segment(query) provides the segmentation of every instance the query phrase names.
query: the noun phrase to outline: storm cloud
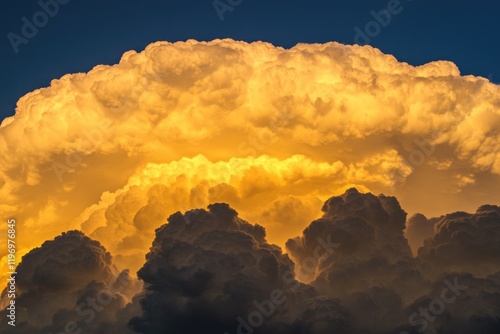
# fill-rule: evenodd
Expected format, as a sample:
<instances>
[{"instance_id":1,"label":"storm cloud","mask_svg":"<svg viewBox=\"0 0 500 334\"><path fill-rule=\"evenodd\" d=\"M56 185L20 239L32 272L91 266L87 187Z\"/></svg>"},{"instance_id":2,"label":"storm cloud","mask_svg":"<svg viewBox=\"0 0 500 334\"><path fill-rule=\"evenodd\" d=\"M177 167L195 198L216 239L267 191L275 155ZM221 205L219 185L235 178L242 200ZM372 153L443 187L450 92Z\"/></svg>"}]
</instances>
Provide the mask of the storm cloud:
<instances>
[{"instance_id":1,"label":"storm cloud","mask_svg":"<svg viewBox=\"0 0 500 334\"><path fill-rule=\"evenodd\" d=\"M15 217L18 235L24 236L17 249L19 282L19 333L61 332L67 326L98 333L135 332L150 333L204 331L210 333L260 332L265 333L415 333L426 325L429 331L494 333L498 329L499 243L500 159L500 88L482 77L462 76L455 63L442 60L414 67L372 47L334 43L297 45L289 50L262 42L249 43L227 40L152 43L143 52L127 51L116 66L99 65L87 73L69 74L19 99L15 116L5 119L0 126L0 208L6 217ZM6 238L0 240L0 256L6 261ZM421 310L427 308L432 321Z\"/></svg>"},{"instance_id":2,"label":"storm cloud","mask_svg":"<svg viewBox=\"0 0 500 334\"><path fill-rule=\"evenodd\" d=\"M6 324L8 311L2 311L2 333L12 333L12 327L18 333L58 333L68 331L84 331L104 333L112 333L111 328L124 328L116 321L119 314L129 316L134 309L130 299L140 290L141 285L136 279L130 276L128 270L119 272L112 262L112 257L99 242L92 240L79 231L69 231L50 241L46 241L41 247L34 249L24 256L16 271L16 328ZM5 308L11 299L8 300L5 289L2 294L2 303Z\"/></svg>"},{"instance_id":3,"label":"storm cloud","mask_svg":"<svg viewBox=\"0 0 500 334\"><path fill-rule=\"evenodd\" d=\"M237 213L226 204L212 204L205 210L192 210L185 214L177 213L169 217L167 224L156 231L156 237L145 264L138 272L139 278L145 282L145 296L141 301L144 316L132 319L132 327L142 333L163 333L168 330L181 333L203 332L208 333L238 332L283 333L318 333L322 330L345 330L348 326L347 313L336 300L329 298L319 298L313 289L295 280L293 263L277 246L268 244L265 239L265 231L261 226L249 224L237 217Z\"/></svg>"},{"instance_id":4,"label":"storm cloud","mask_svg":"<svg viewBox=\"0 0 500 334\"><path fill-rule=\"evenodd\" d=\"M164 225L156 229L154 240L137 275L137 279L127 271L118 272L108 251L98 242L77 231L67 232L29 252L18 267L19 283L19 329L21 333L43 333L60 330L69 324L94 333L192 333L196 332L217 333L347 334L418 333L497 333L500 328L500 284L499 257L495 255L500 227L499 206L483 205L474 213L457 212L445 215L436 223L436 234L426 240L415 258L404 235L407 215L395 197L360 192L352 187L342 195L329 198L322 207L323 216L311 222L302 235L288 240L286 254L279 246L268 243L264 226L245 221L226 203L209 204L207 209L195 209L171 214ZM156 216L147 211L157 209L145 207L136 222Z\"/></svg>"}]
</instances>

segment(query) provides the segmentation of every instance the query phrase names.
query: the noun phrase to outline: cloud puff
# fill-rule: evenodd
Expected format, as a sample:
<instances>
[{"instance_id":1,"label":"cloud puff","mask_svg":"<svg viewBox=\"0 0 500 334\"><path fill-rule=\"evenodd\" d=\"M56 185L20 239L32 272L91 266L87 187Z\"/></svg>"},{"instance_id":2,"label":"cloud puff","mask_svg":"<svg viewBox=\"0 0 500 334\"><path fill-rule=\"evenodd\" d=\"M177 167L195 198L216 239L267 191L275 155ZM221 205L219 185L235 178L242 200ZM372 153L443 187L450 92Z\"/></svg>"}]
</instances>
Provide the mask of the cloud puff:
<instances>
[{"instance_id":1,"label":"cloud puff","mask_svg":"<svg viewBox=\"0 0 500 334\"><path fill-rule=\"evenodd\" d=\"M100 243L87 237L79 231L70 231L44 243L41 247L32 250L24 256L16 271L15 279L16 289L16 331L23 333L42 333L68 331L87 330L108 333L104 328L122 328L116 326L118 314L130 313L134 308L129 299L140 289L140 284L125 271L119 272L113 264L111 256ZM5 289L2 294L2 303L5 308L10 301ZM4 323L1 333L8 333L10 326ZM6 322L8 311L3 310L2 315L2 322Z\"/></svg>"},{"instance_id":2,"label":"cloud puff","mask_svg":"<svg viewBox=\"0 0 500 334\"><path fill-rule=\"evenodd\" d=\"M359 270L362 263L369 262L375 260L389 264L394 264L411 258L411 253L403 233L406 215L395 198L382 195L377 197L371 194L362 194L353 188L348 190L341 196L336 196L327 200L322 209L323 217L311 223L304 231L302 237L291 239L287 242L287 251L300 263L304 256L314 257L314 248L309 245L316 245L318 239L327 238L329 242L337 244L338 248L331 254L324 254L328 259L324 261L318 260L317 276L313 279L320 280L327 279L326 274L333 275L330 269L345 273L348 269L343 266L350 266L354 269ZM335 284L340 291L349 291L342 287L341 280L336 280ZM345 284L355 284L355 280L347 279ZM353 275L359 277L363 277L363 282L370 279L362 275Z\"/></svg>"},{"instance_id":3,"label":"cloud puff","mask_svg":"<svg viewBox=\"0 0 500 334\"><path fill-rule=\"evenodd\" d=\"M498 248L498 234L500 230L499 207L494 205L483 205L473 214L458 212L427 220L422 214L410 218L410 224L435 224L437 232L426 239L416 258L412 258L409 245L403 234L406 215L395 198L382 195L363 194L354 189L350 189L342 195L328 199L323 207L324 216L312 222L304 231L302 236L287 241L287 250L296 263L297 278L303 272L310 273L309 282L321 295L338 299L343 307L347 309L353 330L365 333L414 333L426 331L430 333L452 332L457 333L496 333L500 327L500 320L498 316L500 280ZM338 245L328 254L317 255L314 246L323 239Z\"/></svg>"},{"instance_id":4,"label":"cloud puff","mask_svg":"<svg viewBox=\"0 0 500 334\"><path fill-rule=\"evenodd\" d=\"M441 218L432 218L428 219L425 215L418 213L413 215L408 219L406 223L405 236L408 240L413 253L415 255L417 254L418 250L423 244L425 240L434 236L434 225Z\"/></svg>"},{"instance_id":5,"label":"cloud puff","mask_svg":"<svg viewBox=\"0 0 500 334\"><path fill-rule=\"evenodd\" d=\"M413 260L410 249L403 233L406 215L395 198L382 195L363 194L354 189L350 189L340 196L335 196L327 200L322 209L323 217L312 222L304 231L302 236L291 239L286 243L288 252L298 265L297 269L299 273L309 273L308 282L324 295L339 298L350 312L359 330L366 332L389 332L397 324L397 320L403 316L402 306L418 294L425 284ZM315 246L321 241L339 245L330 252L317 257Z\"/></svg>"},{"instance_id":6,"label":"cloud puff","mask_svg":"<svg viewBox=\"0 0 500 334\"><path fill-rule=\"evenodd\" d=\"M493 205L482 205L475 213L457 212L443 216L436 224L436 233L434 237L425 241L424 246L418 250L418 258L428 273L456 272L467 272L481 277L485 277L498 271L498 260L500 256L500 207Z\"/></svg>"},{"instance_id":7,"label":"cloud puff","mask_svg":"<svg viewBox=\"0 0 500 334\"><path fill-rule=\"evenodd\" d=\"M162 333L166 331L218 333L230 332L293 333L323 333L327 330L347 329L347 313L336 300L329 298L318 298L314 291L294 279L293 264L280 248L266 243L264 227L252 225L237 217L237 213L226 204L211 204L208 211L200 209L189 211L185 214L177 213L169 217L167 224L158 229L151 250L143 267L139 270L138 275L145 283L145 294L140 303L144 314L131 320L132 327L140 333Z\"/></svg>"}]
</instances>

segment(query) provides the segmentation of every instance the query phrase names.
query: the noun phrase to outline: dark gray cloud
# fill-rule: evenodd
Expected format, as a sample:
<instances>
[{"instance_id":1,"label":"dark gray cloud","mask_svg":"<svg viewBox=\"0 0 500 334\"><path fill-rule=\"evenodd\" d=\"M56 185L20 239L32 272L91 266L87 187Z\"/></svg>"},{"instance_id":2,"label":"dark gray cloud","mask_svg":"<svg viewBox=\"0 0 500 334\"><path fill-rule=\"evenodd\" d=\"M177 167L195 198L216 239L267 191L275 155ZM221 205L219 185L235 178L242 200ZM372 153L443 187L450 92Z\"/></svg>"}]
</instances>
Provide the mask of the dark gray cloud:
<instances>
[{"instance_id":1,"label":"dark gray cloud","mask_svg":"<svg viewBox=\"0 0 500 334\"><path fill-rule=\"evenodd\" d=\"M351 317L356 329L362 332L386 332L392 329L404 315L402 305L425 285L411 255L411 251L403 234L406 218L406 213L395 198L382 195L363 194L354 189L348 189L344 195L333 197L326 201L322 209L323 217L313 222L304 230L303 235L287 242L288 251L297 263L304 263L304 257L315 257L313 245L322 239L340 244L331 254L326 254L318 260L311 283L322 295L339 298L352 315Z\"/></svg>"},{"instance_id":2,"label":"dark gray cloud","mask_svg":"<svg viewBox=\"0 0 500 334\"><path fill-rule=\"evenodd\" d=\"M429 292L416 300L407 308L409 323L412 327L406 328L415 330L419 333L437 334L442 333L467 334L475 333L488 334L495 334L500 332L500 285L498 280L483 278L479 278L467 273L451 273L442 276L433 283Z\"/></svg>"},{"instance_id":3,"label":"dark gray cloud","mask_svg":"<svg viewBox=\"0 0 500 334\"><path fill-rule=\"evenodd\" d=\"M395 198L382 195L362 194L355 189L349 189L344 195L333 197L326 201L322 209L324 213L323 217L311 223L304 231L302 236L288 241L286 245L291 256L300 264L305 256L314 257L315 247L319 240L339 244L331 254L326 253L319 259L313 284L331 292L342 294L365 290L367 286L392 286L392 280L397 278L400 273L394 270L403 263L409 263L412 258L410 249L403 233L406 215ZM371 273L377 272L377 275L368 275Z\"/></svg>"},{"instance_id":4,"label":"dark gray cloud","mask_svg":"<svg viewBox=\"0 0 500 334\"><path fill-rule=\"evenodd\" d=\"M500 248L500 207L492 205L483 205L475 213L457 212L445 215L435 225L436 233L434 237L425 241L424 246L418 250L418 259L423 267L422 271L433 278L444 272L466 272L482 277L495 273L499 270Z\"/></svg>"},{"instance_id":5,"label":"dark gray cloud","mask_svg":"<svg viewBox=\"0 0 500 334\"><path fill-rule=\"evenodd\" d=\"M81 330L90 332L111 333L105 328L117 328L118 313L122 314L128 309L132 310L127 296L133 295L138 289L138 282L129 276L128 271L119 272L112 263L112 257L100 243L87 237L80 231L68 231L26 254L17 268L16 283L17 294L16 303L16 333L56 333ZM12 333L12 327L5 324L6 314L5 310L2 314L2 333ZM3 303L6 299L5 289L2 295ZM125 319L118 322L124 323Z\"/></svg>"},{"instance_id":6,"label":"dark gray cloud","mask_svg":"<svg viewBox=\"0 0 500 334\"><path fill-rule=\"evenodd\" d=\"M342 195L330 198L323 206L323 216L313 221L300 236L289 240L286 245L292 260L278 246L267 243L265 229L241 219L235 210L223 203L209 205L207 209L194 209L183 214L178 212L169 217L167 223L156 230L155 237L143 267L137 273L143 287L126 271L118 272L112 262L111 256L101 244L76 231L67 232L27 254L18 267L18 323L16 333L60 333L68 326L90 333L206 333L341 334L474 333L491 334L500 332L500 207L492 205L483 205L474 213L458 212L431 219L416 214L406 222L406 213L394 197L361 193L352 188ZM414 235L423 245L414 258L404 233ZM144 223L162 208L146 208L135 219L135 224ZM0 333L11 333L3 329Z\"/></svg>"},{"instance_id":7,"label":"dark gray cloud","mask_svg":"<svg viewBox=\"0 0 500 334\"><path fill-rule=\"evenodd\" d=\"M406 215L395 198L382 195L362 194L353 188L342 195L329 198L323 207L324 217L312 222L304 231L302 236L289 240L287 244L288 252L300 267L301 263L307 264L304 259L315 255L314 245L320 238L341 244L333 252L318 259L310 284L322 295L337 298L348 311L353 330L366 333L418 332L422 325L421 318L409 318L424 304L433 302L443 288L444 281L454 282L455 277L465 277L475 288L466 292L444 311L437 315L432 328L438 333L489 333L497 329L498 317L494 315L500 302L498 292L500 273L494 273L500 269L499 245L500 221L499 208L491 205L481 206L474 215L461 212L429 219L421 215L411 216L406 233L419 234L420 242L427 239L417 258L412 257L409 245L403 234L405 226ZM461 326L453 325L451 319L455 320ZM437 232L434 236L434 224Z\"/></svg>"},{"instance_id":8,"label":"dark gray cloud","mask_svg":"<svg viewBox=\"0 0 500 334\"><path fill-rule=\"evenodd\" d=\"M157 230L154 242L145 264L137 274L145 283L145 296L141 301L144 316L131 319L133 328L142 333L163 333L169 330L175 333L218 333L256 330L260 333L319 333L323 330L332 330L347 327L346 311L333 298L318 299L314 289L294 280L294 264L279 248L266 242L264 229L260 226L250 224L238 217L236 212L226 204L212 204L205 210L192 210L185 214L177 213L168 218L168 223Z\"/></svg>"}]
</instances>

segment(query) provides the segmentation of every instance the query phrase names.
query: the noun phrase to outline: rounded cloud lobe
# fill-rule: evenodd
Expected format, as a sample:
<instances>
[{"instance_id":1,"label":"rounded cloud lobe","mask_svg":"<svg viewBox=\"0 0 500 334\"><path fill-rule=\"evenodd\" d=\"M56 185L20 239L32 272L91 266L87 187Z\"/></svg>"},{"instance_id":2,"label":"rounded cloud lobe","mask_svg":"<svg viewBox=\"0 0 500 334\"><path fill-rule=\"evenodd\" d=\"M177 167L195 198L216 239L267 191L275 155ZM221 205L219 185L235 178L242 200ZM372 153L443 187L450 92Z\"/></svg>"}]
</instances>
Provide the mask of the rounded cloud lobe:
<instances>
[{"instance_id":1,"label":"rounded cloud lobe","mask_svg":"<svg viewBox=\"0 0 500 334\"><path fill-rule=\"evenodd\" d=\"M265 231L261 226L251 225L237 217L237 213L226 204L211 204L207 210L192 210L185 214L177 213L169 217L168 223L156 231L156 237L145 264L137 274L145 283L145 296L141 301L144 316L132 319L131 326L141 333L159 333L169 330L176 332L193 332L220 333L225 331L248 330L254 328L262 333L319 333L316 328L335 330L347 328L346 312L334 299L318 298L314 291L294 279L292 262L277 246L268 244L265 239ZM313 312L315 319L309 317Z\"/></svg>"},{"instance_id":2,"label":"rounded cloud lobe","mask_svg":"<svg viewBox=\"0 0 500 334\"><path fill-rule=\"evenodd\" d=\"M425 241L424 246L419 249L418 257L426 267L427 271L433 272L445 270L450 272L457 271L464 271L484 277L493 274L498 271L497 263L500 256L500 207L493 205L482 205L475 213L457 212L443 216L436 224L436 232L434 237Z\"/></svg>"},{"instance_id":3,"label":"rounded cloud lobe","mask_svg":"<svg viewBox=\"0 0 500 334\"><path fill-rule=\"evenodd\" d=\"M322 209L324 213L323 217L312 222L303 232L303 236L291 239L286 244L288 252L296 262L309 268L298 268L298 272L308 272L310 284L323 294L341 299L352 312L352 316L360 330L388 332L394 327L394 319L403 316L401 309L402 305L415 295L407 289L409 285L413 291L419 291L423 286L423 281L415 267L408 243L403 234L406 215L395 198L382 195L362 194L355 189L349 189L343 196L333 197L326 201ZM316 268L310 268L308 263L304 258L315 258L315 246L325 238L330 243L337 245L330 254L324 253L316 262Z\"/></svg>"},{"instance_id":4,"label":"rounded cloud lobe","mask_svg":"<svg viewBox=\"0 0 500 334\"><path fill-rule=\"evenodd\" d=\"M46 241L41 247L34 249L24 256L14 275L16 287L16 315L17 321L15 330L21 333L38 333L59 332L68 328L77 328L72 330L87 330L102 333L112 333L113 328L126 328L117 323L117 314L129 316L134 309L129 299L140 289L140 284L125 270L120 273L112 263L111 256L100 243L87 237L80 231L69 231L50 241ZM2 292L3 309L8 306L7 289ZM1 333L10 333L10 326L3 323ZM9 311L3 310L1 315L4 322Z\"/></svg>"}]
</instances>

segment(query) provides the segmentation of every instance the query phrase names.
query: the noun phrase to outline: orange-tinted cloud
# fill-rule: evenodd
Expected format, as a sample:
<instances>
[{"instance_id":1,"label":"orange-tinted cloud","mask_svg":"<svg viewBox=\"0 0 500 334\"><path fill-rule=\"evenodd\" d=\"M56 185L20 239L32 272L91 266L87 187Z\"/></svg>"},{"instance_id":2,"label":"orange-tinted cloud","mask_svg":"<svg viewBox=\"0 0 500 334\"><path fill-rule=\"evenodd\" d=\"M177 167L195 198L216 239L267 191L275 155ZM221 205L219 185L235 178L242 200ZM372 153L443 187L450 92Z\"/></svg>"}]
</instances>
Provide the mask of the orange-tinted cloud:
<instances>
[{"instance_id":1,"label":"orange-tinted cloud","mask_svg":"<svg viewBox=\"0 0 500 334\"><path fill-rule=\"evenodd\" d=\"M176 43L159 42L150 45L141 53L129 50L115 66L97 66L88 73L67 75L43 88L30 93L19 100L15 116L5 119L0 127L0 207L6 218L16 217L20 237L19 255L70 228L82 229L100 241L122 262L141 260L152 238L151 228L160 226L168 215L174 211L203 206L213 201L226 201L238 209L242 216L269 227L269 240L281 243L304 227L326 197L356 185L360 190L397 195L408 212L436 215L457 209L472 210L486 202L499 202L500 168L499 144L500 116L500 87L478 77L462 76L452 62L438 61L416 67L406 64L369 46L347 46L336 43L318 44L300 44L289 50L261 42L251 43L223 40L202 42L190 41ZM276 211L282 212L291 201L298 217L292 222L275 221Z\"/></svg>"}]
</instances>

